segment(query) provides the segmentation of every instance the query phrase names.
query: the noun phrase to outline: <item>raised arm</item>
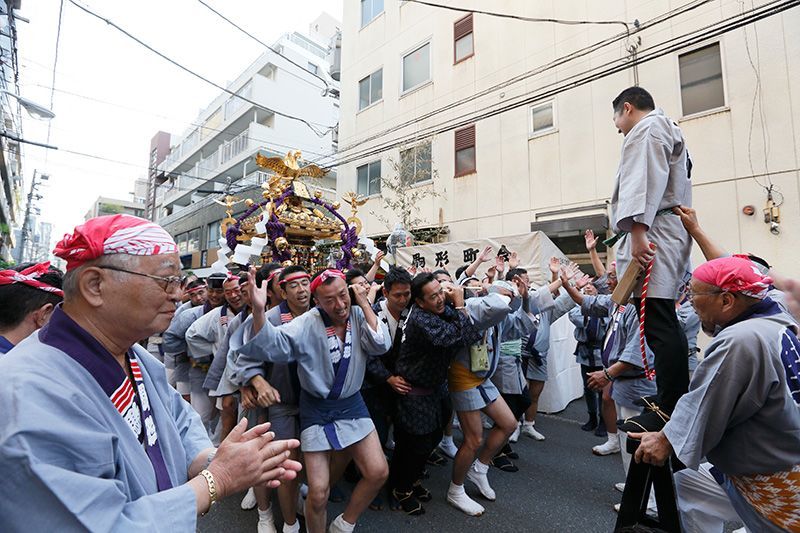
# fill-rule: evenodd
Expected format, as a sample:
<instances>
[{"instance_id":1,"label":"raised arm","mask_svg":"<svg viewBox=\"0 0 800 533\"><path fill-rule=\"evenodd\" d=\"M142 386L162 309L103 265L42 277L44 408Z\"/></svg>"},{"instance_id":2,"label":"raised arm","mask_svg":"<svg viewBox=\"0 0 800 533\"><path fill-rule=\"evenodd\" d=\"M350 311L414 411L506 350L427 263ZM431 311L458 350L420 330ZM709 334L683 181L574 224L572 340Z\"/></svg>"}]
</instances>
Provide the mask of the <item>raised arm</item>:
<instances>
[{"instance_id":1,"label":"raised arm","mask_svg":"<svg viewBox=\"0 0 800 533\"><path fill-rule=\"evenodd\" d=\"M606 271L605 267L600 258L596 248L599 238L594 235L593 230L587 229L584 235L586 248L590 255L591 263L596 273L597 277L603 276Z\"/></svg>"},{"instance_id":2,"label":"raised arm","mask_svg":"<svg viewBox=\"0 0 800 533\"><path fill-rule=\"evenodd\" d=\"M461 277L469 277L474 276L477 271L479 267L482 263L487 262L491 260L491 254L493 250L491 246L486 246L476 259L467 267Z\"/></svg>"},{"instance_id":3,"label":"raised arm","mask_svg":"<svg viewBox=\"0 0 800 533\"><path fill-rule=\"evenodd\" d=\"M369 270L365 275L365 277L370 283L374 282L375 278L380 267L380 264L385 255L384 251L378 250L375 257L373 264Z\"/></svg>"},{"instance_id":4,"label":"raised arm","mask_svg":"<svg viewBox=\"0 0 800 533\"><path fill-rule=\"evenodd\" d=\"M679 216L685 228L700 248L704 256L707 261L729 255L725 250L714 242L703 230L699 224L695 210L689 207L680 206L672 209L673 213Z\"/></svg>"}]
</instances>

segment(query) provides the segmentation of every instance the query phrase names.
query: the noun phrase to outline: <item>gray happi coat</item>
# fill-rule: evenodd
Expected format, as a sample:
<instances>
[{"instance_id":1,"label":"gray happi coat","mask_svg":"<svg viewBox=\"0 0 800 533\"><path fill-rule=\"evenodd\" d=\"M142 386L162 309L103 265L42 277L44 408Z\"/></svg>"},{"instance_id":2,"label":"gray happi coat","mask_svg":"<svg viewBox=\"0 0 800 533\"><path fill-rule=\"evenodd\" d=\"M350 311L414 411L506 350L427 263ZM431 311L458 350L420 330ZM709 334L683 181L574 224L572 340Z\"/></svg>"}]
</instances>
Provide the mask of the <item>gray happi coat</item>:
<instances>
[{"instance_id":1,"label":"gray happi coat","mask_svg":"<svg viewBox=\"0 0 800 533\"><path fill-rule=\"evenodd\" d=\"M680 205L691 206L691 185L688 168L688 154L680 128L663 114L663 110L657 109L648 114L625 136L612 199L614 231L630 231L636 222L644 224L648 227L647 238L657 246L647 297L673 299L684 274L688 268L692 240L678 216L658 213ZM631 260L631 239L629 234L622 240L617 253L618 272L621 278ZM641 280L633 292L637 296L641 295Z\"/></svg>"}]
</instances>

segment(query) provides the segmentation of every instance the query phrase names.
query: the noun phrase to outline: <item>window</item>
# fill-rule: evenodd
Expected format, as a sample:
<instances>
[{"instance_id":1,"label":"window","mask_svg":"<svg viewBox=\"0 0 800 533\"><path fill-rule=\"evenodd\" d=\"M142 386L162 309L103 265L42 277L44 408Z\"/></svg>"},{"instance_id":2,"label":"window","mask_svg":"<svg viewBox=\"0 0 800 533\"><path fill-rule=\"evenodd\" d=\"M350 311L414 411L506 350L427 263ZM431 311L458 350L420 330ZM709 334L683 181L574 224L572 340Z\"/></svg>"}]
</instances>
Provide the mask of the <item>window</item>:
<instances>
[{"instance_id":1,"label":"window","mask_svg":"<svg viewBox=\"0 0 800 533\"><path fill-rule=\"evenodd\" d=\"M309 62L308 63L307 70L313 74L317 75L318 73L318 68L316 64Z\"/></svg>"},{"instance_id":2,"label":"window","mask_svg":"<svg viewBox=\"0 0 800 533\"><path fill-rule=\"evenodd\" d=\"M186 253L189 253L197 251L200 249L200 228L195 228L197 229L190 230L187 235L187 244Z\"/></svg>"},{"instance_id":3,"label":"window","mask_svg":"<svg viewBox=\"0 0 800 533\"><path fill-rule=\"evenodd\" d=\"M473 16L470 12L470 14L458 20L454 24L454 62L457 63L474 55L473 28Z\"/></svg>"},{"instance_id":4,"label":"window","mask_svg":"<svg viewBox=\"0 0 800 533\"><path fill-rule=\"evenodd\" d=\"M681 90L682 109L685 116L700 112L725 106L724 92L719 42L711 45L679 56L679 66Z\"/></svg>"},{"instance_id":5,"label":"window","mask_svg":"<svg viewBox=\"0 0 800 533\"><path fill-rule=\"evenodd\" d=\"M377 102L382 99L382 69L380 69L359 81L359 110L363 109Z\"/></svg>"},{"instance_id":6,"label":"window","mask_svg":"<svg viewBox=\"0 0 800 533\"><path fill-rule=\"evenodd\" d=\"M476 172L476 145L475 126L472 125L465 128L455 131L455 176L457 177Z\"/></svg>"},{"instance_id":7,"label":"window","mask_svg":"<svg viewBox=\"0 0 800 533\"><path fill-rule=\"evenodd\" d=\"M381 161L376 161L357 167L357 194L368 196L380 194L381 190Z\"/></svg>"},{"instance_id":8,"label":"window","mask_svg":"<svg viewBox=\"0 0 800 533\"><path fill-rule=\"evenodd\" d=\"M402 92L408 91L430 80L430 43L426 43L403 57L402 64Z\"/></svg>"},{"instance_id":9,"label":"window","mask_svg":"<svg viewBox=\"0 0 800 533\"><path fill-rule=\"evenodd\" d=\"M187 253L187 240L188 234L184 233L179 235L175 239L178 246L179 255L183 255Z\"/></svg>"},{"instance_id":10,"label":"window","mask_svg":"<svg viewBox=\"0 0 800 533\"><path fill-rule=\"evenodd\" d=\"M384 0L361 0L361 26L362 28L384 11Z\"/></svg>"},{"instance_id":11,"label":"window","mask_svg":"<svg viewBox=\"0 0 800 533\"><path fill-rule=\"evenodd\" d=\"M416 183L431 180L432 172L431 142L427 141L409 149L401 151L400 156L400 179L409 183Z\"/></svg>"},{"instance_id":12,"label":"window","mask_svg":"<svg viewBox=\"0 0 800 533\"><path fill-rule=\"evenodd\" d=\"M531 107L531 134L535 134L554 129L555 124L553 103L553 101L538 105Z\"/></svg>"},{"instance_id":13,"label":"window","mask_svg":"<svg viewBox=\"0 0 800 533\"><path fill-rule=\"evenodd\" d=\"M220 229L220 221L214 221L208 225L207 230L207 249L218 248L219 246L218 240L221 236Z\"/></svg>"}]
</instances>

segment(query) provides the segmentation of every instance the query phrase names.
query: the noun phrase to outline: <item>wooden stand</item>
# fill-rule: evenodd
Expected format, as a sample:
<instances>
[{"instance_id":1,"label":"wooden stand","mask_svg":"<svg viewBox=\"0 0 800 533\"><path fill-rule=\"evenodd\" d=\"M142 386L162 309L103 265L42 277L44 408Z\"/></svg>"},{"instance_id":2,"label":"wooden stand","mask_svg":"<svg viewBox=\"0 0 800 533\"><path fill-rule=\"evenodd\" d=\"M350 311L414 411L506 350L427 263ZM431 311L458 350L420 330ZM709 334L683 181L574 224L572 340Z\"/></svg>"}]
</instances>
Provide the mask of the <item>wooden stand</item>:
<instances>
[{"instance_id":1,"label":"wooden stand","mask_svg":"<svg viewBox=\"0 0 800 533\"><path fill-rule=\"evenodd\" d=\"M663 466L656 466L631 460L620 509L614 531L618 531L638 524L654 528L660 531L679 533L682 531L679 514L677 509L672 466L670 460ZM651 488L655 493L655 497L658 510L658 519L654 519L647 516L647 508ZM627 443L628 451L634 453L640 442L628 438Z\"/></svg>"}]
</instances>

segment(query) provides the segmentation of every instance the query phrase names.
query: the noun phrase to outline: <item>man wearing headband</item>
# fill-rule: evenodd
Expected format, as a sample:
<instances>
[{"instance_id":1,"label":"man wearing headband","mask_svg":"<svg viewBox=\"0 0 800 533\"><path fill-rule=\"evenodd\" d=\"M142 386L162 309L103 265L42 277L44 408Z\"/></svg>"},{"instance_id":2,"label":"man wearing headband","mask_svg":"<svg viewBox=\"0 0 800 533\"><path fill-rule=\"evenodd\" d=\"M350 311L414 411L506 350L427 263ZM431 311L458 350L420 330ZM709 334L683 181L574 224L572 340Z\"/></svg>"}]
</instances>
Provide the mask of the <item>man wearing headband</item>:
<instances>
[{"instance_id":1,"label":"man wearing headband","mask_svg":"<svg viewBox=\"0 0 800 533\"><path fill-rule=\"evenodd\" d=\"M696 210L690 207L685 206L673 207L673 212L680 217L682 223L693 239L697 244L706 260L710 261L714 259L731 256L730 252L726 251L722 246L713 241L700 225L697 216ZM753 254L748 253L746 254L733 254L736 256L745 258L751 261L761 274L768 277L771 267L766 260ZM777 288L772 284L768 292L768 296L782 308L788 312L788 307L785 301L786 297L783 291Z\"/></svg>"},{"instance_id":2,"label":"man wearing headband","mask_svg":"<svg viewBox=\"0 0 800 533\"><path fill-rule=\"evenodd\" d=\"M251 357L275 363L297 362L300 386L300 430L309 488L305 511L307 529L312 533L323 533L326 525L326 510L330 484L330 464L333 453L344 450L351 455L363 477L355 487L345 511L331 523L330 532L351 532L359 517L379 491L386 479L388 468L380 443L360 392L368 357L385 354L391 346L391 339L385 325L377 319L367 299L367 290L359 285L351 286L357 305L352 305L344 275L341 271L329 269L318 274L311 282L310 288L318 307L277 328L268 321L258 302L265 302L267 287L255 288L255 271L251 270L248 286L254 303L253 330L257 335L240 348L240 352Z\"/></svg>"},{"instance_id":3,"label":"man wearing headband","mask_svg":"<svg viewBox=\"0 0 800 533\"><path fill-rule=\"evenodd\" d=\"M127 215L92 218L58 243L53 254L67 260L63 305L54 310L49 323L0 360L0 405L5 406L0 422L0 470L11 488L0 500L4 531L106 531L117 529L136 531L187 531L197 529L197 515L207 512L213 502L254 484L294 477L301 465L287 460L285 452L300 443L273 440L266 424L245 432L244 422L221 445L216 455L196 413L167 382L162 364L136 342L166 328L180 298L180 265L177 246L169 234L153 222Z\"/></svg>"},{"instance_id":4,"label":"man wearing headband","mask_svg":"<svg viewBox=\"0 0 800 533\"><path fill-rule=\"evenodd\" d=\"M255 406L269 410L269 420L273 431L278 439L300 439L299 403L300 387L297 375L297 363L267 363L262 359L257 359L239 352L240 347L253 337L253 318L249 317L231 339L229 364L231 368L231 380L241 387L253 388ZM268 286L269 302L278 301L277 305L271 306L264 318L276 327L289 323L309 310L311 301L310 276L302 266L293 265L285 268L273 268L264 277L263 269L258 272L263 274L256 281ZM297 517L297 500L299 485L296 480L281 485L278 489L278 499L284 523L283 533L297 533L300 527ZM258 506L260 531L276 531L271 504L271 492L256 487L254 492ZM299 459L299 453L292 451L292 459ZM251 305L264 305L257 301ZM278 294L279 298L273 298L272 294ZM248 403L245 407L253 407Z\"/></svg>"},{"instance_id":5,"label":"man wearing headband","mask_svg":"<svg viewBox=\"0 0 800 533\"><path fill-rule=\"evenodd\" d=\"M168 341L166 332L161 334L161 349L164 353L164 361L168 382L181 393L186 401L190 401L190 386L188 376L190 365L186 354L185 340L184 336L177 337L172 331ZM181 314L185 311L205 304L207 297L207 287L204 280L195 280L188 283L183 292L187 300L176 308L175 315L170 323L170 327L175 324ZM183 350L178 353L174 350ZM181 345L176 347L176 342Z\"/></svg>"},{"instance_id":6,"label":"man wearing headband","mask_svg":"<svg viewBox=\"0 0 800 533\"><path fill-rule=\"evenodd\" d=\"M199 302L200 297L190 298L190 305L174 316L167 330L163 335L163 346L166 354L173 354L175 362L174 380L176 389L187 401L191 402L191 377L192 363L188 353L188 347L186 341L186 333L191 325L202 316L222 305L224 298L224 293L222 285L228 276L223 273L213 273L207 279L205 302L201 305L194 305L195 300Z\"/></svg>"},{"instance_id":7,"label":"man wearing headband","mask_svg":"<svg viewBox=\"0 0 800 533\"><path fill-rule=\"evenodd\" d=\"M693 376L689 392L680 399L669 420L660 432L630 434L631 438L642 438L635 460L661 465L674 453L688 468L675 474L676 492L683 523L689 531L723 531L724 522L742 520L749 531L797 531L800 526L800 347L795 322L767 295L773 282L746 259L737 256L711 260L694 270L689 294L705 331L715 334Z\"/></svg>"},{"instance_id":8,"label":"man wearing headband","mask_svg":"<svg viewBox=\"0 0 800 533\"><path fill-rule=\"evenodd\" d=\"M6 270L0 270L0 356L8 352L17 344L47 323L56 305L63 300L62 283L62 272L46 263L25 264Z\"/></svg>"}]
</instances>

